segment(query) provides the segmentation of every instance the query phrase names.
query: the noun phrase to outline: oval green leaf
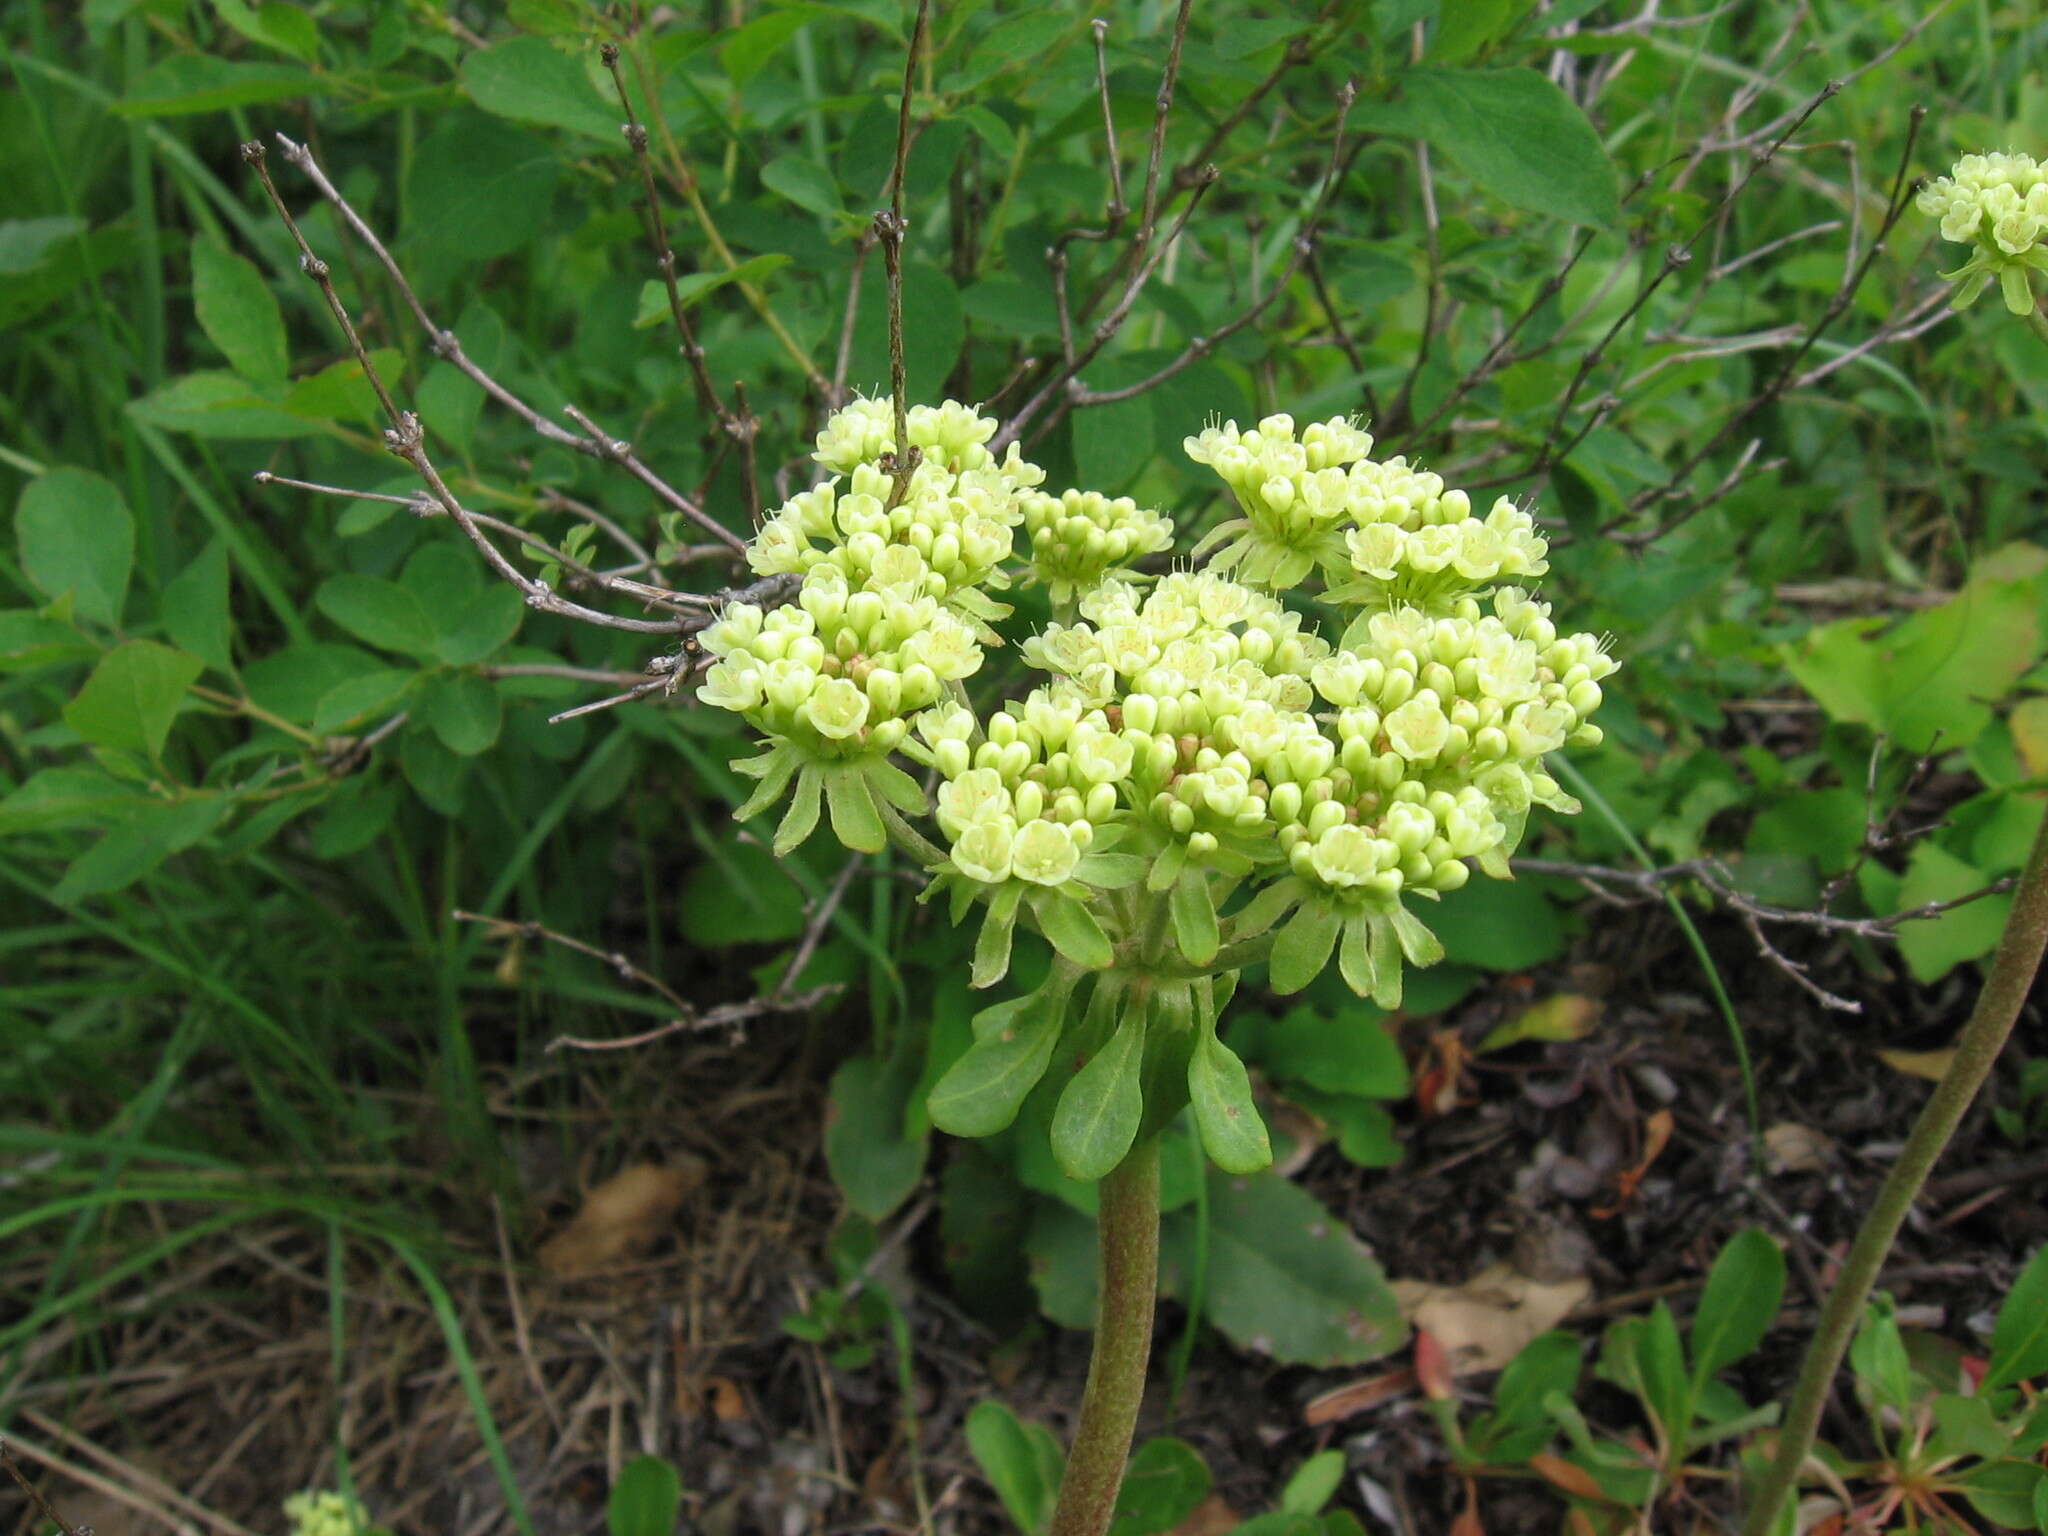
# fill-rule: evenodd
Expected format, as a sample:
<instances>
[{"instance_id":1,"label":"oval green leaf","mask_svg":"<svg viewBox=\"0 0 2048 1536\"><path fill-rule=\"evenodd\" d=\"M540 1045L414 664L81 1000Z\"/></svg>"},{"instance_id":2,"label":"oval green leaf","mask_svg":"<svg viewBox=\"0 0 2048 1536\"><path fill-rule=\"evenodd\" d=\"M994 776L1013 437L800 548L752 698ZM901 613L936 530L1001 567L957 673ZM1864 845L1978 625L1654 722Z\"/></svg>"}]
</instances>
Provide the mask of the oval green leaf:
<instances>
[{"instance_id":1,"label":"oval green leaf","mask_svg":"<svg viewBox=\"0 0 2048 1536\"><path fill-rule=\"evenodd\" d=\"M194 310L202 330L240 376L260 384L281 385L289 370L286 335L278 303L260 270L250 261L208 238L194 243L191 255Z\"/></svg>"},{"instance_id":2,"label":"oval green leaf","mask_svg":"<svg viewBox=\"0 0 2048 1536\"><path fill-rule=\"evenodd\" d=\"M2048 1372L2048 1245L2036 1251L2015 1282L2001 1306L1994 1331L1988 1372L1980 1390L1987 1391Z\"/></svg>"},{"instance_id":3,"label":"oval green leaf","mask_svg":"<svg viewBox=\"0 0 2048 1536\"><path fill-rule=\"evenodd\" d=\"M1210 1159L1229 1173L1253 1173L1271 1164L1272 1154L1268 1134L1254 1102L1247 1071L1236 1054L1212 1033L1205 1036L1190 1057L1188 1071L1189 1094L1201 1142Z\"/></svg>"},{"instance_id":4,"label":"oval green leaf","mask_svg":"<svg viewBox=\"0 0 2048 1536\"><path fill-rule=\"evenodd\" d=\"M1190 868L1174 886L1169 898L1176 943L1183 958L1194 966L1206 966L1215 956L1220 945L1218 921L1207 871Z\"/></svg>"},{"instance_id":5,"label":"oval green leaf","mask_svg":"<svg viewBox=\"0 0 2048 1536\"><path fill-rule=\"evenodd\" d=\"M29 482L17 501L15 523L18 548L25 572L47 599L55 600L71 592L76 615L107 627L119 624L133 563L135 537L132 517L119 490L103 476L81 468L55 468Z\"/></svg>"},{"instance_id":6,"label":"oval green leaf","mask_svg":"<svg viewBox=\"0 0 2048 1536\"><path fill-rule=\"evenodd\" d=\"M1035 996L989 1033L980 1037L934 1086L926 1101L933 1124L955 1136L973 1137L989 1136L1010 1126L1029 1091L1044 1077L1059 1039L1064 1010L1055 1003L1048 1005Z\"/></svg>"},{"instance_id":7,"label":"oval green leaf","mask_svg":"<svg viewBox=\"0 0 2048 1536\"><path fill-rule=\"evenodd\" d=\"M1736 1233L1716 1257L1689 1330L1694 1379L1698 1383L1753 1351L1774 1319L1783 1294L1786 1272L1784 1255L1762 1230L1753 1228Z\"/></svg>"},{"instance_id":8,"label":"oval green leaf","mask_svg":"<svg viewBox=\"0 0 2048 1536\"><path fill-rule=\"evenodd\" d=\"M673 1536L680 1515L682 1487L678 1471L663 1458L645 1454L624 1465L606 1503L608 1536Z\"/></svg>"},{"instance_id":9,"label":"oval green leaf","mask_svg":"<svg viewBox=\"0 0 2048 1536\"><path fill-rule=\"evenodd\" d=\"M1142 1118L1141 1070L1145 1033L1143 1014L1133 1010L1095 1056L1081 1068L1060 1096L1051 1128L1051 1144L1056 1161L1069 1177L1084 1181L1102 1178L1119 1164L1134 1143Z\"/></svg>"},{"instance_id":10,"label":"oval green leaf","mask_svg":"<svg viewBox=\"0 0 2048 1536\"><path fill-rule=\"evenodd\" d=\"M1581 224L1610 226L1619 216L1616 170L1586 114L1547 76L1530 67L1498 70L1421 68L1403 74L1402 85L1423 137L1446 154L1485 191L1515 207Z\"/></svg>"},{"instance_id":11,"label":"oval green leaf","mask_svg":"<svg viewBox=\"0 0 2048 1536\"><path fill-rule=\"evenodd\" d=\"M1342 921L1340 912L1329 902L1312 898L1306 899L1276 937L1271 955L1269 979L1272 991L1284 995L1301 990L1321 973L1337 940Z\"/></svg>"}]
</instances>

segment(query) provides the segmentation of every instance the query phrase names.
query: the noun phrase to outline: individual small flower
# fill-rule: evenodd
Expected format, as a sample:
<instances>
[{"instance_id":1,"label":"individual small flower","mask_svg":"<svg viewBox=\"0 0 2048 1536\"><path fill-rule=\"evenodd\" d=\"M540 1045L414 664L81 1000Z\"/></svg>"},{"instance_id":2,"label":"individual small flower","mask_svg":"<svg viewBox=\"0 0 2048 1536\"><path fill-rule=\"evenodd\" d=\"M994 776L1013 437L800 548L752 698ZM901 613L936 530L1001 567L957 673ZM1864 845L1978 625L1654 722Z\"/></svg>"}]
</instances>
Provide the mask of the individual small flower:
<instances>
[{"instance_id":1,"label":"individual small flower","mask_svg":"<svg viewBox=\"0 0 2048 1536\"><path fill-rule=\"evenodd\" d=\"M1018 835L1016 823L1007 815L992 817L970 823L963 827L951 850L951 861L960 872L971 879L987 884L999 884L1011 878L1014 851Z\"/></svg>"},{"instance_id":2,"label":"individual small flower","mask_svg":"<svg viewBox=\"0 0 2048 1536\"><path fill-rule=\"evenodd\" d=\"M1083 851L1074 827L1043 819L1028 822L1017 833L1011 852L1011 870L1016 877L1038 885L1056 887L1072 877Z\"/></svg>"},{"instance_id":3,"label":"individual small flower","mask_svg":"<svg viewBox=\"0 0 2048 1536\"><path fill-rule=\"evenodd\" d=\"M820 736L833 741L842 741L853 736L866 724L870 710L868 695L847 677L823 678L810 690L802 706L812 727Z\"/></svg>"},{"instance_id":4,"label":"individual small flower","mask_svg":"<svg viewBox=\"0 0 2048 1536\"><path fill-rule=\"evenodd\" d=\"M1000 819L1013 821L1014 801L1000 771L992 766L966 769L940 786L936 802L936 817L942 829L956 838L968 827L980 822Z\"/></svg>"},{"instance_id":5,"label":"individual small flower","mask_svg":"<svg viewBox=\"0 0 2048 1536\"><path fill-rule=\"evenodd\" d=\"M1995 279L2010 313L2027 316L2036 311L2031 274L2048 270L2048 166L2024 154L1997 153L1964 155L1948 174L1926 185L1915 201L1920 211L1938 220L1943 239L1976 248L1963 266L1941 275L1956 284L1951 303L1957 310L1972 304Z\"/></svg>"},{"instance_id":6,"label":"individual small flower","mask_svg":"<svg viewBox=\"0 0 2048 1536\"><path fill-rule=\"evenodd\" d=\"M1398 848L1389 840L1378 838L1356 824L1339 822L1312 841L1299 843L1299 855L1294 862L1297 869L1334 889L1366 888L1386 897L1399 893Z\"/></svg>"},{"instance_id":7,"label":"individual small flower","mask_svg":"<svg viewBox=\"0 0 2048 1536\"><path fill-rule=\"evenodd\" d=\"M1448 741L1452 727L1435 692L1425 689L1388 713L1381 723L1388 745L1411 763L1425 762L1436 758Z\"/></svg>"}]
</instances>

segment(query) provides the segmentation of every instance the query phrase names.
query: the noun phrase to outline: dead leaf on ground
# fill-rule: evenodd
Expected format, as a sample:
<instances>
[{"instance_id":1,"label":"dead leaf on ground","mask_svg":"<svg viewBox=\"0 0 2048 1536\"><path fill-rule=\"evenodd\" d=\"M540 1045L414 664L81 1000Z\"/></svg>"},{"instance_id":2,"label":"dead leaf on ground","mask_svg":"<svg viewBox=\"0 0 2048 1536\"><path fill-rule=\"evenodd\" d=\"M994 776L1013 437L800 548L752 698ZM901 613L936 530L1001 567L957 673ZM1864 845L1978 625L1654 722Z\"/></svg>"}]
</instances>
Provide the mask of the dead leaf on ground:
<instances>
[{"instance_id":1,"label":"dead leaf on ground","mask_svg":"<svg viewBox=\"0 0 2048 1536\"><path fill-rule=\"evenodd\" d=\"M1322 1120L1289 1100L1276 1098L1268 1101L1261 1107L1269 1129L1275 1137L1288 1142L1288 1150L1275 1161L1274 1171L1278 1177L1289 1178L1302 1169L1328 1137L1328 1128Z\"/></svg>"},{"instance_id":2,"label":"dead leaf on ground","mask_svg":"<svg viewBox=\"0 0 2048 1536\"><path fill-rule=\"evenodd\" d=\"M2011 710L2007 722L2015 747L2029 777L2038 777L2048 770L2048 698L2037 696L2024 699Z\"/></svg>"},{"instance_id":3,"label":"dead leaf on ground","mask_svg":"<svg viewBox=\"0 0 2048 1536\"><path fill-rule=\"evenodd\" d=\"M1426 1328L1418 1326L1413 1331L1413 1367L1417 1381L1427 1397L1437 1401L1448 1401L1453 1395L1454 1369L1442 1341Z\"/></svg>"},{"instance_id":4,"label":"dead leaf on ground","mask_svg":"<svg viewBox=\"0 0 2048 1536\"><path fill-rule=\"evenodd\" d=\"M627 1168L590 1190L574 1220L540 1247L538 1258L543 1270L558 1278L577 1277L644 1255L667 1228L685 1199L706 1179L705 1167L695 1159L666 1165L642 1164Z\"/></svg>"},{"instance_id":5,"label":"dead leaf on ground","mask_svg":"<svg viewBox=\"0 0 2048 1536\"><path fill-rule=\"evenodd\" d=\"M1224 1536L1243 1523L1242 1517L1220 1496L1212 1493L1204 1498L1195 1509L1169 1532L1167 1536Z\"/></svg>"},{"instance_id":6,"label":"dead leaf on ground","mask_svg":"<svg viewBox=\"0 0 2048 1536\"><path fill-rule=\"evenodd\" d=\"M1582 1039L1598 1025L1603 1009L1600 999L1575 993L1559 993L1537 1003L1495 1026L1481 1041L1476 1050L1482 1053L1498 1050L1524 1040L1565 1041Z\"/></svg>"},{"instance_id":7,"label":"dead leaf on ground","mask_svg":"<svg viewBox=\"0 0 2048 1536\"><path fill-rule=\"evenodd\" d=\"M1538 1453L1527 1458L1528 1466L1545 1480L1564 1492L1573 1496L1595 1501L1607 1501L1607 1496L1591 1475L1583 1469L1554 1455Z\"/></svg>"},{"instance_id":8,"label":"dead leaf on ground","mask_svg":"<svg viewBox=\"0 0 2048 1536\"><path fill-rule=\"evenodd\" d=\"M1589 1214L1599 1219L1611 1218L1629 1205L1644 1178L1670 1141L1675 1123L1670 1109L1658 1109L1645 1118L1643 1130L1643 1147L1635 1164L1618 1172L1616 1176L1616 1197L1611 1205L1593 1209Z\"/></svg>"},{"instance_id":9,"label":"dead leaf on ground","mask_svg":"<svg viewBox=\"0 0 2048 1536\"><path fill-rule=\"evenodd\" d=\"M1403 1396L1418 1386L1417 1374L1412 1368L1403 1367L1348 1383L1320 1394L1306 1403L1303 1413L1304 1424L1312 1427L1340 1421Z\"/></svg>"},{"instance_id":10,"label":"dead leaf on ground","mask_svg":"<svg viewBox=\"0 0 2048 1536\"><path fill-rule=\"evenodd\" d=\"M1417 1329L1427 1331L1444 1348L1454 1370L1462 1374L1503 1368L1531 1339L1553 1327L1590 1295L1592 1282L1581 1275L1543 1283L1498 1262L1455 1287L1414 1280L1393 1280L1392 1286L1405 1318Z\"/></svg>"},{"instance_id":11,"label":"dead leaf on ground","mask_svg":"<svg viewBox=\"0 0 2048 1536\"><path fill-rule=\"evenodd\" d=\"M1424 1118L1435 1118L1449 1113L1457 1107L1469 1053L1457 1030L1439 1030L1433 1032L1426 1055L1434 1058L1427 1067L1418 1063L1412 1089L1414 1101Z\"/></svg>"},{"instance_id":12,"label":"dead leaf on ground","mask_svg":"<svg viewBox=\"0 0 2048 1536\"><path fill-rule=\"evenodd\" d=\"M914 1493L905 1480L897 1447L893 1445L871 1460L861 1479L862 1492L869 1509L893 1523L900 1524L903 1513L914 1507Z\"/></svg>"},{"instance_id":13,"label":"dead leaf on ground","mask_svg":"<svg viewBox=\"0 0 2048 1536\"><path fill-rule=\"evenodd\" d=\"M707 1415L724 1424L748 1420L751 1416L744 1390L729 1376L713 1375L704 1378L686 1377L677 1379L675 1397L678 1411L686 1417Z\"/></svg>"},{"instance_id":14,"label":"dead leaf on ground","mask_svg":"<svg viewBox=\"0 0 2048 1536\"><path fill-rule=\"evenodd\" d=\"M1766 1130L1763 1139L1771 1172L1821 1172L1827 1165L1836 1145L1831 1138L1816 1129L1794 1122L1778 1122Z\"/></svg>"},{"instance_id":15,"label":"dead leaf on ground","mask_svg":"<svg viewBox=\"0 0 2048 1536\"><path fill-rule=\"evenodd\" d=\"M1450 1536L1485 1536L1485 1529L1480 1519L1475 1482L1468 1476L1464 1479L1465 1499L1463 1508L1450 1527Z\"/></svg>"},{"instance_id":16,"label":"dead leaf on ground","mask_svg":"<svg viewBox=\"0 0 2048 1536\"><path fill-rule=\"evenodd\" d=\"M1878 1058L1898 1072L1938 1083L1945 1078L1956 1053L1954 1047L1929 1051L1908 1051L1892 1049L1881 1049L1877 1051Z\"/></svg>"}]
</instances>

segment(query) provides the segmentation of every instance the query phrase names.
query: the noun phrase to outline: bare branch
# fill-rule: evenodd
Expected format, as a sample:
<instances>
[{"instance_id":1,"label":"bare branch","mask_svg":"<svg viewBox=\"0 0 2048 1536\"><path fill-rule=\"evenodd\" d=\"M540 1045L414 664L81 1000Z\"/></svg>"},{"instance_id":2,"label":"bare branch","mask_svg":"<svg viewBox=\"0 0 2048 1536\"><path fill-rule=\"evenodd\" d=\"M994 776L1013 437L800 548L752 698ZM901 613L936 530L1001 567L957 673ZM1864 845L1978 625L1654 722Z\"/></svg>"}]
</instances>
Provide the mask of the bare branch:
<instances>
[{"instance_id":1,"label":"bare branch","mask_svg":"<svg viewBox=\"0 0 2048 1536\"><path fill-rule=\"evenodd\" d=\"M94 1536L93 1527L86 1525L75 1526L59 1517L37 1487L26 1477L12 1451L4 1439L0 1439L0 1463L19 1487L40 1517L58 1528L59 1536Z\"/></svg>"},{"instance_id":2,"label":"bare branch","mask_svg":"<svg viewBox=\"0 0 2048 1536\"><path fill-rule=\"evenodd\" d=\"M810 913L798 946L776 984L773 995L786 995L803 974L856 874L868 864L864 857L856 855L848 858L832 884Z\"/></svg>"},{"instance_id":3,"label":"bare branch","mask_svg":"<svg viewBox=\"0 0 2048 1536\"><path fill-rule=\"evenodd\" d=\"M781 989L745 1002L722 1005L702 1012L656 976L636 965L623 952L606 950L569 935L556 932L536 922L518 922L457 909L450 914L455 920L483 925L491 938L545 941L601 961L623 981L648 988L674 1009L678 1016L668 1024L634 1036L605 1040L560 1036L545 1047L551 1053L562 1049L607 1050L636 1047L678 1032L730 1028L766 1013L803 1011L830 999L842 989L838 983L792 995Z\"/></svg>"},{"instance_id":4,"label":"bare branch","mask_svg":"<svg viewBox=\"0 0 2048 1536\"><path fill-rule=\"evenodd\" d=\"M872 226L881 246L885 267L895 453L887 467L893 471L894 482L889 504L892 508L903 500L921 457L919 450L909 442L907 423L907 376L903 340L902 247L908 226L903 210L907 162L912 136L912 106L916 71L928 32L930 0L919 0L912 38L907 51L890 188L890 209L876 214Z\"/></svg>"},{"instance_id":5,"label":"bare branch","mask_svg":"<svg viewBox=\"0 0 2048 1536\"><path fill-rule=\"evenodd\" d=\"M1308 62L1314 55L1316 44L1306 37L1298 37L1290 41L1277 65L1212 130L1207 140L1176 168L1173 178L1176 187L1184 190L1196 185L1204 168L1216 158L1231 134L1242 124L1286 74Z\"/></svg>"},{"instance_id":6,"label":"bare branch","mask_svg":"<svg viewBox=\"0 0 2048 1536\"><path fill-rule=\"evenodd\" d=\"M1105 238L1112 238L1128 212L1125 202L1120 162L1107 73L1105 41L1110 22L1097 17L1091 24L1096 62L1097 79L1103 118L1107 165L1111 188L1106 214Z\"/></svg>"},{"instance_id":7,"label":"bare branch","mask_svg":"<svg viewBox=\"0 0 2048 1536\"><path fill-rule=\"evenodd\" d=\"M621 131L631 150L642 182L644 224L654 258L665 287L671 318L679 339L679 348L692 372L701 408L715 416L721 428L740 449L743 491L750 521L757 521L762 510L754 453L758 424L742 405L737 413L725 406L706 368L704 351L689 320L677 281L677 258L668 236L648 147L648 133L634 112L620 66L620 48L615 42L602 43L599 56L610 74L626 119Z\"/></svg>"},{"instance_id":8,"label":"bare branch","mask_svg":"<svg viewBox=\"0 0 2048 1536\"><path fill-rule=\"evenodd\" d=\"M1167 127L1175 97L1177 81L1193 0L1180 0L1176 13L1173 33L1155 104L1154 120L1148 150L1136 254L1152 239L1159 210L1159 184Z\"/></svg>"},{"instance_id":9,"label":"bare branch","mask_svg":"<svg viewBox=\"0 0 2048 1536\"><path fill-rule=\"evenodd\" d=\"M738 553L744 550L744 542L630 453L622 456L611 451L612 440L597 432L580 436L556 425L467 357L453 331L438 328L389 251L331 181L308 150L281 133L276 136L286 160L308 177L356 237L374 254L429 340L434 351L545 439L589 456L616 463L649 489L665 505L691 518ZM263 167L262 145L253 141L243 147L244 159L257 168L274 205L289 223L289 215ZM305 258L312 254L295 224L291 225Z\"/></svg>"},{"instance_id":10,"label":"bare branch","mask_svg":"<svg viewBox=\"0 0 2048 1536\"><path fill-rule=\"evenodd\" d=\"M1734 885L1732 874L1718 859L1703 857L1646 870L1607 867L1537 859L1515 858L1512 865L1519 872L1575 879L1611 894L1616 888L1636 891L1642 898L1661 897L1665 886L1686 881L1697 882L1733 911L1761 922L1802 927L1828 934L1879 941L1894 940L1901 925L1937 917L1943 913L2011 890L2017 877L2004 877L1958 897L1924 904L1882 917L1847 917L1824 910L1790 909L1754 900Z\"/></svg>"},{"instance_id":11,"label":"bare branch","mask_svg":"<svg viewBox=\"0 0 2048 1536\"><path fill-rule=\"evenodd\" d=\"M1911 184L1909 170L1926 108L1917 104L1910 110L1908 126L1889 197L1885 216L1859 262L1840 285L1821 314L1770 381L1685 460L1664 484L1638 492L1605 532L1626 519L1683 494L1682 488L1703 462L1756 414L1778 400L1796 376L1801 362L1823 334L1848 307L1910 201ZM1638 542L1661 538L1713 502L1707 497L1693 496Z\"/></svg>"},{"instance_id":12,"label":"bare branch","mask_svg":"<svg viewBox=\"0 0 2048 1536\"><path fill-rule=\"evenodd\" d=\"M1347 81L1337 92L1339 111L1323 182L1291 244L1289 260L1264 293L1237 316L1204 336L1192 338L1181 353L1143 380L1118 389L1091 392L1076 382L1068 386L1061 408L1039 428L1041 435L1052 427L1067 410L1133 398L1171 378L1214 349L1217 344L1257 320L1285 290L1296 273L1312 253L1315 235L1322 217L1364 141L1346 148L1344 127L1357 92L1355 82ZM1150 264L1136 276L1116 308L1098 324L1089 348L1065 371L1072 379L1116 332L1151 271ZM1171 238L1159 247L1160 253L1173 247L1206 183L1198 187L1182 213ZM1029 403L1014 420L1024 419L1031 410Z\"/></svg>"}]
</instances>

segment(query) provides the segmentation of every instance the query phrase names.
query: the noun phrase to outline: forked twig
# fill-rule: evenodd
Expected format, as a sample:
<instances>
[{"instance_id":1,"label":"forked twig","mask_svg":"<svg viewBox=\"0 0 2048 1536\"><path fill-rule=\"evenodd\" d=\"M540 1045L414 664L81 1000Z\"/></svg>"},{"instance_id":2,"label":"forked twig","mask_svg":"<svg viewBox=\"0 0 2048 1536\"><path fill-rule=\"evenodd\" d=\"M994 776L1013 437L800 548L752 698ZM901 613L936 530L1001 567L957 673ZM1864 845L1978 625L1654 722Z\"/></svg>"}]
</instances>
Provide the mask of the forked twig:
<instances>
[{"instance_id":1,"label":"forked twig","mask_svg":"<svg viewBox=\"0 0 2048 1536\"><path fill-rule=\"evenodd\" d=\"M579 435L551 421L468 357L454 333L437 326L388 249L330 180L308 149L280 133L276 137L286 160L307 177L353 233L373 253L429 340L435 355L448 362L547 440L594 458L618 465L652 492L665 505L689 517L739 555L746 543L642 462L627 443L591 428ZM242 147L243 158L256 168L274 205L286 219L300 247L302 258L317 262L268 177L261 143L252 141ZM390 398L379 388L380 397L388 407Z\"/></svg>"},{"instance_id":2,"label":"forked twig","mask_svg":"<svg viewBox=\"0 0 2048 1536\"><path fill-rule=\"evenodd\" d=\"M1637 493L1615 524L1683 494L1681 489L1706 459L1756 414L1776 401L1798 376L1801 363L1823 334L1848 307L1911 199L1910 166L1926 107L1917 103L1909 112L1907 131L1888 199L1886 213L1857 265L1847 274L1820 315L1772 378L1677 468L1665 483ZM1659 523L1655 529L1638 536L1637 542L1648 542L1671 532L1712 502L1708 496L1694 496Z\"/></svg>"},{"instance_id":3,"label":"forked twig","mask_svg":"<svg viewBox=\"0 0 2048 1536\"><path fill-rule=\"evenodd\" d=\"M1346 147L1345 126L1357 92L1356 83L1348 80L1336 92L1339 109L1322 185L1292 242L1288 261L1245 310L1202 336L1193 337L1179 354L1148 376L1128 386L1098 391L1083 388L1075 377L1066 387L1064 403L1039 428L1040 435L1055 425L1067 410L1116 402L1138 396L1182 372L1229 337L1255 322L1281 295L1312 254L1319 223L1364 141ZM1115 333L1152 269L1148 266L1119 302L1119 306L1098 325L1089 349L1066 371L1075 376ZM1215 178L1198 184L1171 237L1160 245L1154 259L1173 246L1202 192Z\"/></svg>"},{"instance_id":4,"label":"forked twig","mask_svg":"<svg viewBox=\"0 0 2048 1536\"><path fill-rule=\"evenodd\" d=\"M599 1039L565 1036L554 1038L545 1049L550 1053L564 1049L611 1050L640 1046L674 1033L731 1028L756 1017L775 1012L800 1012L822 1004L843 989L836 983L792 994L783 986L755 998L700 1011L665 982L639 966L621 952L602 948L535 922L520 922L457 909L450 914L456 921L480 924L490 938L544 941L597 959L624 981L647 988L675 1010L678 1017L659 1027L625 1038Z\"/></svg>"},{"instance_id":5,"label":"forked twig","mask_svg":"<svg viewBox=\"0 0 2048 1536\"><path fill-rule=\"evenodd\" d=\"M1801 928L1834 937L1896 943L1900 928L2014 889L2016 877L2005 877L1954 898L1931 902L1880 917L1847 917L1826 910L1839 885L1823 893L1822 906L1811 910L1793 909L1755 900L1736 886L1728 869L1717 858L1701 857L1647 870L1588 865L1538 859L1515 858L1514 869L1522 873L1557 876L1578 881L1589 893L1620 905L1632 904L1614 893L1628 890L1641 899L1661 898L1670 886L1687 881L1699 885L1741 920L1763 957L1829 1010L1860 1014L1863 1005L1823 989L1809 977L1806 966L1785 956L1768 938L1764 925Z\"/></svg>"},{"instance_id":6,"label":"forked twig","mask_svg":"<svg viewBox=\"0 0 2048 1536\"><path fill-rule=\"evenodd\" d=\"M530 608L598 626L646 634L678 635L706 627L710 614L694 613L662 619L638 619L607 613L563 598L544 583L521 572L488 536L479 518L463 505L444 480L426 450L424 429L417 415L399 407L380 376L332 282L328 266L314 251L269 176L263 144L254 140L242 145L242 155L255 171L274 208L299 249L301 270L315 283L390 421L384 437L388 450L409 464L425 485L434 503L455 522L496 574L519 590ZM627 445L614 443L610 455L622 463L631 456ZM737 542L731 532L710 522L726 540ZM600 578L606 584L624 591L617 578ZM643 589L634 594L644 599L652 589Z\"/></svg>"}]
</instances>

